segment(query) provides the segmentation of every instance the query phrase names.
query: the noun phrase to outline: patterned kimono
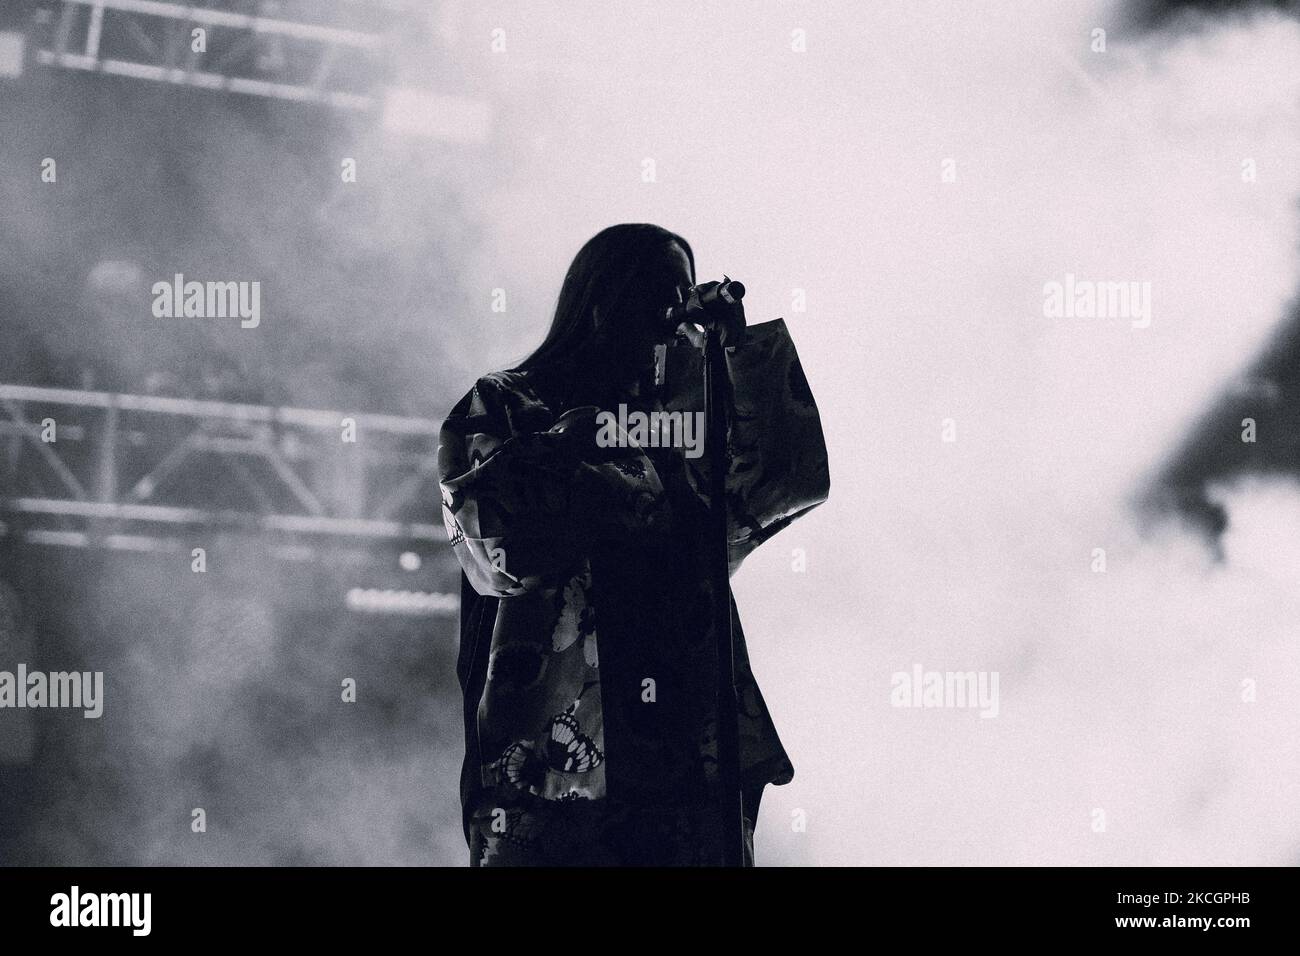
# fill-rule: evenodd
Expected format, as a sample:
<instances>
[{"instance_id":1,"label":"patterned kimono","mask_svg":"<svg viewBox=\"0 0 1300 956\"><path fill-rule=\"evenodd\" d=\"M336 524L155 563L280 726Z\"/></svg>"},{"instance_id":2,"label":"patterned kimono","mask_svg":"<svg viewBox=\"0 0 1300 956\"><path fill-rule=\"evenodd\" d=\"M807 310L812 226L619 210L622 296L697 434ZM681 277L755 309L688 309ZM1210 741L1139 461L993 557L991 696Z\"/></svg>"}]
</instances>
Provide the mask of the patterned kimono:
<instances>
[{"instance_id":1,"label":"patterned kimono","mask_svg":"<svg viewBox=\"0 0 1300 956\"><path fill-rule=\"evenodd\" d=\"M642 434L621 433L620 449L598 449L569 426L580 406L617 410L614 401L632 402L642 411L701 411L700 352L684 342L670 349L665 387L636 400L577 393L576 377L554 369L487 374L455 407L442 428L438 464L447 532L463 569L459 679L463 690L466 752L461 781L463 819L472 865L715 865L721 858L717 795L714 640L710 620L711 597L701 534L706 525L707 461ZM750 327L744 344L726 352L732 393L727 488L731 569L768 537L827 497L829 483L825 446L815 404L783 320ZM732 605L748 859L752 865L752 829L762 788L790 781L794 772L751 671L740 622Z\"/></svg>"}]
</instances>

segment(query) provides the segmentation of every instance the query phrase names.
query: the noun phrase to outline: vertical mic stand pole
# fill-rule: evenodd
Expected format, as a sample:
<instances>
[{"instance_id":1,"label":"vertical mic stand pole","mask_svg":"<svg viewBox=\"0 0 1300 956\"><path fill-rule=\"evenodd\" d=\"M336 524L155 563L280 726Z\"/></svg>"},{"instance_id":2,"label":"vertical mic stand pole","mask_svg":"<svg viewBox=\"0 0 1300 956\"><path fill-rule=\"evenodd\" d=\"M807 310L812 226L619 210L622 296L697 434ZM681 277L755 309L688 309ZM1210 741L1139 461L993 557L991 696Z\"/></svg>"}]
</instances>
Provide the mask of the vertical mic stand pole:
<instances>
[{"instance_id":1,"label":"vertical mic stand pole","mask_svg":"<svg viewBox=\"0 0 1300 956\"><path fill-rule=\"evenodd\" d=\"M709 522L706 550L712 598L712 629L715 640L717 684L716 695L717 745L721 830L723 845L722 866L742 867L744 863L744 832L739 760L739 735L729 577L728 517L725 490L728 467L728 376L718 323L707 325L704 355L705 441L709 467Z\"/></svg>"}]
</instances>

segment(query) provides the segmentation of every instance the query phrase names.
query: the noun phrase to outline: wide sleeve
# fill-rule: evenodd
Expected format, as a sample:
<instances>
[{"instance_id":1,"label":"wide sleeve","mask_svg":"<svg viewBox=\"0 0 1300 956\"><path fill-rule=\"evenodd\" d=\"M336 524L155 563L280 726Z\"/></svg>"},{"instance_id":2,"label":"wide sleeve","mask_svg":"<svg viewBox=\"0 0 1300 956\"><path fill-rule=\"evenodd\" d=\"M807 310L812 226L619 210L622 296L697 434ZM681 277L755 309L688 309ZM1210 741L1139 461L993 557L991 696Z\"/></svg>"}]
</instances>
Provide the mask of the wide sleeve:
<instances>
[{"instance_id":1,"label":"wide sleeve","mask_svg":"<svg viewBox=\"0 0 1300 956\"><path fill-rule=\"evenodd\" d=\"M533 394L519 373L498 373L482 378L454 408L441 428L438 461L444 519L451 544L473 588L485 596L510 597L561 582L600 535L621 535L656 526L662 521L663 488L651 462L634 448L615 461L604 461L582 430L573 426L583 409L556 418Z\"/></svg>"},{"instance_id":2,"label":"wide sleeve","mask_svg":"<svg viewBox=\"0 0 1300 956\"><path fill-rule=\"evenodd\" d=\"M817 407L793 342L782 319L749 326L742 345L725 351L732 401L729 423L726 489L729 524L728 537L730 571L735 572L747 555L790 523L827 499L829 492L828 456ZM671 401L666 403L684 409L703 409L701 351L683 343L671 350L679 353L677 363L669 365ZM703 457L688 466L688 474L700 498L707 501L707 457Z\"/></svg>"}]
</instances>

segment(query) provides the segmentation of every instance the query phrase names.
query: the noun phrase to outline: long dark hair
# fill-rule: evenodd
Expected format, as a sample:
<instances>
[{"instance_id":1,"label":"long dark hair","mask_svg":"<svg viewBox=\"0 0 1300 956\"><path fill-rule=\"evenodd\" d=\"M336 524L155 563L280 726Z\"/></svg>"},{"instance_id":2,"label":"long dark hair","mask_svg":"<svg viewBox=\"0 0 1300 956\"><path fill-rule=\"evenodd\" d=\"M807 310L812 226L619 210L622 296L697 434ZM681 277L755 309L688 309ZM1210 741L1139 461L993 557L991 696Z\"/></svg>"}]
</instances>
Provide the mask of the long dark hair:
<instances>
[{"instance_id":1,"label":"long dark hair","mask_svg":"<svg viewBox=\"0 0 1300 956\"><path fill-rule=\"evenodd\" d=\"M575 256L565 276L549 331L540 346L514 369L522 371L557 365L572 357L592 339L597 327L596 314L598 308L603 315L613 315L636 279L655 263L659 262L671 242L680 245L689 260L693 282L695 265L691 246L679 236L657 225L645 223L625 223L608 227L587 241Z\"/></svg>"}]
</instances>

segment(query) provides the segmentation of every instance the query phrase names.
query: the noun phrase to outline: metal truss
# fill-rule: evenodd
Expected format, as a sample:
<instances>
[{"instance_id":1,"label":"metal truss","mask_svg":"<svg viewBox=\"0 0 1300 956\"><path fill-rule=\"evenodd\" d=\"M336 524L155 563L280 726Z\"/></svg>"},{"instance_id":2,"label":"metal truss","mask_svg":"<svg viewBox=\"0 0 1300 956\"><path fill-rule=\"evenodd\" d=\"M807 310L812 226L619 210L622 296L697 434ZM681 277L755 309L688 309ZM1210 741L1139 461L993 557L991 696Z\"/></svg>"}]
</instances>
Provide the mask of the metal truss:
<instances>
[{"instance_id":1,"label":"metal truss","mask_svg":"<svg viewBox=\"0 0 1300 956\"><path fill-rule=\"evenodd\" d=\"M254 4L199 5L153 0L58 0L56 14L49 18L49 36L36 39L35 59L38 64L226 92L324 104L348 110L367 110L377 105L386 44L383 36L368 30L262 15L282 9L284 4L263 0L254 7L259 13L240 12ZM193 50L192 30L204 29L206 51ZM370 1L390 13L402 10L404 6ZM302 9L337 10L340 6L314 4ZM364 7L355 1L343 7Z\"/></svg>"},{"instance_id":2,"label":"metal truss","mask_svg":"<svg viewBox=\"0 0 1300 956\"><path fill-rule=\"evenodd\" d=\"M28 542L128 550L187 550L214 533L249 535L281 557L313 560L331 550L363 555L377 548L446 553L435 468L438 425L424 419L0 384L0 509ZM347 441L346 419L354 424L356 441Z\"/></svg>"}]
</instances>

